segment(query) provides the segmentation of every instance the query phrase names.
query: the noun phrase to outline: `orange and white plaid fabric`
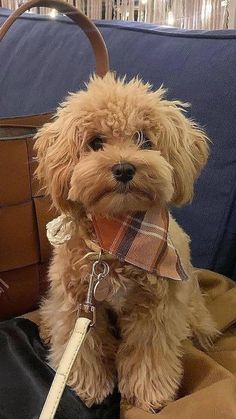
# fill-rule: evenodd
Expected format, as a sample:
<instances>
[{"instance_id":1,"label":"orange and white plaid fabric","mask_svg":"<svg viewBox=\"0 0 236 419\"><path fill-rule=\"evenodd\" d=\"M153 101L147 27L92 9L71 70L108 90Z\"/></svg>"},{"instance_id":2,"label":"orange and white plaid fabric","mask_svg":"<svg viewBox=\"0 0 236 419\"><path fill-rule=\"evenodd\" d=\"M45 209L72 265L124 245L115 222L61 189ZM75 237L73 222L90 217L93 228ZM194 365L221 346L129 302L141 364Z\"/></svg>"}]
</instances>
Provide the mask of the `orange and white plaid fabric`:
<instances>
[{"instance_id":1,"label":"orange and white plaid fabric","mask_svg":"<svg viewBox=\"0 0 236 419\"><path fill-rule=\"evenodd\" d=\"M188 278L181 263L179 256L171 241L168 233L169 223L169 213L166 208L158 209L154 208L145 212L138 212L127 216L116 218L107 218L95 215L93 217L93 223L99 244L102 249L115 256L121 261L125 261L149 272L165 278L176 280L184 280Z\"/></svg>"}]
</instances>

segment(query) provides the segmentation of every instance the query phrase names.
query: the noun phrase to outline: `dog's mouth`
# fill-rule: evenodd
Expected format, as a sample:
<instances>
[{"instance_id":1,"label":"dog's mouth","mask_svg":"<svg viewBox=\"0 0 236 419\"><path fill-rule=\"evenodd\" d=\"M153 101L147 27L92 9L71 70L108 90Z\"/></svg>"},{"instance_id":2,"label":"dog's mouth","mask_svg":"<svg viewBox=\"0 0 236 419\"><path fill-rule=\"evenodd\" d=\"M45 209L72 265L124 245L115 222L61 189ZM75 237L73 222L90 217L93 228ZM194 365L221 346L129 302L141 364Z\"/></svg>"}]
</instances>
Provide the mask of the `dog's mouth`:
<instances>
[{"instance_id":1,"label":"dog's mouth","mask_svg":"<svg viewBox=\"0 0 236 419\"><path fill-rule=\"evenodd\" d=\"M107 197L113 197L117 194L120 198L123 194L124 197L128 197L132 200L132 196L136 197L144 198L144 199L149 201L153 201L153 197L151 193L147 191L143 190L141 190L138 188L134 186L129 184L125 185L121 184L114 188L109 188L105 189L98 194L94 197L91 203L91 207L95 205L104 198Z\"/></svg>"}]
</instances>

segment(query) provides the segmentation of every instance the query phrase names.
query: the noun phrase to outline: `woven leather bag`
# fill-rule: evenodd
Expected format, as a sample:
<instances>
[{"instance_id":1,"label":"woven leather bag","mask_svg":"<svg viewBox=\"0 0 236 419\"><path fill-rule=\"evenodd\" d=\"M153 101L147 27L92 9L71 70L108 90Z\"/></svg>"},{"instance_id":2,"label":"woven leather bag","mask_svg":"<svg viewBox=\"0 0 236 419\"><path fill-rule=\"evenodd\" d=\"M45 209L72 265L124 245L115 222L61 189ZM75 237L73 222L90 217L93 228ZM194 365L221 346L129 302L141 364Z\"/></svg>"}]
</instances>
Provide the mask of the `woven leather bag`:
<instances>
[{"instance_id":1,"label":"woven leather bag","mask_svg":"<svg viewBox=\"0 0 236 419\"><path fill-rule=\"evenodd\" d=\"M51 249L46 237L45 230L46 223L55 216L48 201L39 191L39 187L33 176L36 166L33 149L34 135L37 129L51 118L53 114L45 113L46 114L24 116L20 117L0 119L0 320L24 313L35 308L46 289L46 275L48 262L50 257ZM33 7L51 7L66 15L76 23L85 33L91 44L95 56L96 72L101 77L105 75L109 68L108 56L104 41L99 31L89 19L74 7L60 0L32 0L24 4L8 17L0 29L0 42L11 26L18 17L27 10Z\"/></svg>"}]
</instances>

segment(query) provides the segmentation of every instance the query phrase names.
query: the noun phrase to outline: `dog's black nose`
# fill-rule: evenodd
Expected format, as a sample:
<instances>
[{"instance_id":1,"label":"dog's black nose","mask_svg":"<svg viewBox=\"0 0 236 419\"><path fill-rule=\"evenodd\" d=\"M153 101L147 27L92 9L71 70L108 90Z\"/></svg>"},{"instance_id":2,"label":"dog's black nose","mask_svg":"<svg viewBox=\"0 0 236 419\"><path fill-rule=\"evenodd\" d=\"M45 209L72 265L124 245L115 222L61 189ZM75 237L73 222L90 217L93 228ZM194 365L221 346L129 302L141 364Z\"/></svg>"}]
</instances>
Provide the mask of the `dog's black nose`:
<instances>
[{"instance_id":1,"label":"dog's black nose","mask_svg":"<svg viewBox=\"0 0 236 419\"><path fill-rule=\"evenodd\" d=\"M121 162L123 163L115 164L112 168L112 172L115 179L120 182L125 183L131 181L134 175L136 170L134 166L132 164L125 162Z\"/></svg>"}]
</instances>

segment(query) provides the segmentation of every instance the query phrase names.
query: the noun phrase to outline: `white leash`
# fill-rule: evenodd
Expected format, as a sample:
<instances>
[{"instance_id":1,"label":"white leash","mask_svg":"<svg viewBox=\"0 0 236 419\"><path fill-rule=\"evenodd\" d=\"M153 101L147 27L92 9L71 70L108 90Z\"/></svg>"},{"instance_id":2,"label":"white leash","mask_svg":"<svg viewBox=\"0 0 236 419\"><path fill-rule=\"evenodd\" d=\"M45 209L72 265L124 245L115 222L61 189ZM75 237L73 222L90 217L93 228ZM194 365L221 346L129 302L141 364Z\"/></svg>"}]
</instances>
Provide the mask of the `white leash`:
<instances>
[{"instance_id":1,"label":"white leash","mask_svg":"<svg viewBox=\"0 0 236 419\"><path fill-rule=\"evenodd\" d=\"M53 419L55 415L58 406L67 382L68 378L76 357L90 327L94 325L96 320L96 314L94 302L94 293L100 281L108 275L109 271L109 267L106 262L100 262L100 259L93 264L92 272L89 279L89 286L86 300L84 304L80 304L79 311L79 316L76 321L75 326L59 365L41 413L39 419ZM102 270L100 273L98 269Z\"/></svg>"},{"instance_id":2,"label":"white leash","mask_svg":"<svg viewBox=\"0 0 236 419\"><path fill-rule=\"evenodd\" d=\"M91 323L90 319L82 317L79 317L76 322L74 330L70 338L65 351L63 355L58 368L41 413L39 419L53 419L55 415L56 411L64 390L70 372L76 357L81 346L84 340L89 327Z\"/></svg>"}]
</instances>

